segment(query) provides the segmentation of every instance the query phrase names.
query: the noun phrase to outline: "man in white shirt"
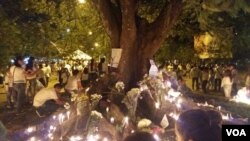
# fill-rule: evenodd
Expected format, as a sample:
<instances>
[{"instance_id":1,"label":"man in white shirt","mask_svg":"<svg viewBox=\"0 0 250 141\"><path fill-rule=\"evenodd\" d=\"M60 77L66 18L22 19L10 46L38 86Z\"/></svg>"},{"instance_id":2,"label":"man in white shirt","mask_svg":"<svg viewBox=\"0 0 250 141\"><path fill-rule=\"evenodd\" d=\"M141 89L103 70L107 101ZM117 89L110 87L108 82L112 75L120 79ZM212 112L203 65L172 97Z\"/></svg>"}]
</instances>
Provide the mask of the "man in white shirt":
<instances>
[{"instance_id":1,"label":"man in white shirt","mask_svg":"<svg viewBox=\"0 0 250 141\"><path fill-rule=\"evenodd\" d=\"M58 109L58 108L64 104L65 103L58 98L58 95L61 91L62 87L59 83L54 85L54 88L44 88L39 91L35 96L34 98L33 105L36 109L36 112L39 117L44 117L42 116L50 114L54 112Z\"/></svg>"}]
</instances>

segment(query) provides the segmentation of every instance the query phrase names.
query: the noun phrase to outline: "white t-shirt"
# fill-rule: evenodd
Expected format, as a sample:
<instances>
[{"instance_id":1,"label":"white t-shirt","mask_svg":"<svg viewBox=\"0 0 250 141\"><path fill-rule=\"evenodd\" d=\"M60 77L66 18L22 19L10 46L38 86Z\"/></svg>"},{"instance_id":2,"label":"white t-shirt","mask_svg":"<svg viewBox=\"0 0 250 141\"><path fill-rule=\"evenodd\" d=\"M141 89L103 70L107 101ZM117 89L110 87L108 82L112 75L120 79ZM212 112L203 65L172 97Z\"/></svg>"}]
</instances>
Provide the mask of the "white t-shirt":
<instances>
[{"instance_id":1,"label":"white t-shirt","mask_svg":"<svg viewBox=\"0 0 250 141\"><path fill-rule=\"evenodd\" d=\"M45 73L46 77L50 77L51 71L51 67L48 65L49 66L45 67Z\"/></svg>"},{"instance_id":2,"label":"white t-shirt","mask_svg":"<svg viewBox=\"0 0 250 141\"><path fill-rule=\"evenodd\" d=\"M58 97L54 88L44 88L38 92L35 96L34 98L33 105L35 107L39 107L43 105L46 101L51 100L57 100L58 98Z\"/></svg>"},{"instance_id":3,"label":"white t-shirt","mask_svg":"<svg viewBox=\"0 0 250 141\"><path fill-rule=\"evenodd\" d=\"M37 73L37 77L38 79L43 78L45 78L45 74L43 69L39 69Z\"/></svg>"},{"instance_id":4,"label":"white t-shirt","mask_svg":"<svg viewBox=\"0 0 250 141\"><path fill-rule=\"evenodd\" d=\"M67 83L65 87L65 89L70 90L78 90L78 83L80 80L80 78L75 76L70 76L68 79Z\"/></svg>"},{"instance_id":5,"label":"white t-shirt","mask_svg":"<svg viewBox=\"0 0 250 141\"><path fill-rule=\"evenodd\" d=\"M227 86L231 86L233 83L233 81L231 81L230 77L226 76L225 78L224 76L221 83L221 87Z\"/></svg>"},{"instance_id":6,"label":"white t-shirt","mask_svg":"<svg viewBox=\"0 0 250 141\"><path fill-rule=\"evenodd\" d=\"M22 68L14 66L13 65L10 69L10 75L11 75L13 79L13 83L25 83L26 81L25 74L25 70Z\"/></svg>"}]
</instances>

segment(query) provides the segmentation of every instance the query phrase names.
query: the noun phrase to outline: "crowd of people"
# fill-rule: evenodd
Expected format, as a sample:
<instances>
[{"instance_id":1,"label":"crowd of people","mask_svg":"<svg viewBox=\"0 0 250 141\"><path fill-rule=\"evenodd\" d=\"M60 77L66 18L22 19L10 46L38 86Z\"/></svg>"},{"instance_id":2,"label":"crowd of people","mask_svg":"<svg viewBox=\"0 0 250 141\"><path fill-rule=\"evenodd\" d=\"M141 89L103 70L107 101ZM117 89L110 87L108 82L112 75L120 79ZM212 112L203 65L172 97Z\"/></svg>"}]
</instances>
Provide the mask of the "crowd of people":
<instances>
[{"instance_id":1,"label":"crowd of people","mask_svg":"<svg viewBox=\"0 0 250 141\"><path fill-rule=\"evenodd\" d=\"M6 72L4 83L7 87L7 100L9 108L16 108L16 113L21 114L25 104L31 102L36 111L38 116L41 117L49 113L53 113L58 108L66 103L60 99L61 90L64 88L66 96L77 92L88 86L91 82L96 80L99 77L109 72L107 63L103 57L98 63L93 59L87 64L81 61L66 61L56 64L40 62L36 62L34 57L30 57L26 65L23 57L19 56L14 59L14 63ZM225 97L229 98L233 96L234 92L237 92L237 86L239 85L238 72L235 65L221 65L217 64L209 65L188 64L184 65L172 63L168 63L163 66L171 76L174 76L178 80L184 83L182 78L186 77L190 78L192 82L192 89L197 90L201 89L205 94L212 90L215 91L220 92L222 87L224 91ZM193 109L185 112L181 114L176 122L175 127L176 141L209 141L211 140L216 141L221 141L221 129L222 119L220 113L211 110L207 111L199 109ZM147 141L157 141L152 134L144 132L135 132L126 138L124 141L144 140ZM58 75L58 82L51 88L48 87L51 76L53 72ZM250 73L247 73L245 84L245 88L250 89Z\"/></svg>"},{"instance_id":2,"label":"crowd of people","mask_svg":"<svg viewBox=\"0 0 250 141\"><path fill-rule=\"evenodd\" d=\"M25 63L23 56L18 56L14 59L14 63L7 69L3 79L7 94L7 108L16 110L16 114L20 114L24 109L24 105L33 105L36 109L37 114L41 117L45 114L51 113L64 104L59 95L61 93L68 95L81 91L85 87L87 87L90 83L106 73L108 73L108 66L105 61L105 58L101 58L98 64L93 58L87 65L84 61L65 61L58 63L48 63L36 61L35 57L30 57ZM49 88L48 85L52 74L58 76L57 81L53 88ZM60 91L64 88L64 92Z\"/></svg>"},{"instance_id":3,"label":"crowd of people","mask_svg":"<svg viewBox=\"0 0 250 141\"><path fill-rule=\"evenodd\" d=\"M249 71L247 74L244 80L240 79L240 78L236 65L232 64L225 65L223 64L209 64L205 65L193 64L184 64L186 65L175 63L166 63L168 64L164 64L165 69L173 76L175 76L177 80L178 79L188 78L191 79L191 87L193 91L197 91L201 90L203 93L207 94L210 92L223 92L226 98L230 99L231 98L237 94L238 89L242 86L241 82L245 82L245 86L243 87L247 87L250 91L250 76Z\"/></svg>"}]
</instances>

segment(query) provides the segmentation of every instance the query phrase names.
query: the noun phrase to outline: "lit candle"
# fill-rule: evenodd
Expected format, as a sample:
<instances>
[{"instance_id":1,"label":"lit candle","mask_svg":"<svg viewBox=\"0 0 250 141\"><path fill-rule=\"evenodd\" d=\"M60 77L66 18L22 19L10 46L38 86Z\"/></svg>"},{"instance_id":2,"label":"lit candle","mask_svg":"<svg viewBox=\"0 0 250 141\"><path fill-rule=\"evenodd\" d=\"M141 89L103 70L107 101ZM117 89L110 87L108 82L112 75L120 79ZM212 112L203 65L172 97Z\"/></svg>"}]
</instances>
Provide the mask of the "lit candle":
<instances>
[{"instance_id":1,"label":"lit candle","mask_svg":"<svg viewBox=\"0 0 250 141\"><path fill-rule=\"evenodd\" d=\"M158 109L160 108L160 102L156 102L155 104L155 108Z\"/></svg>"},{"instance_id":2,"label":"lit candle","mask_svg":"<svg viewBox=\"0 0 250 141\"><path fill-rule=\"evenodd\" d=\"M160 137L156 134L153 134L153 136L156 141L160 141Z\"/></svg>"},{"instance_id":3,"label":"lit candle","mask_svg":"<svg viewBox=\"0 0 250 141\"><path fill-rule=\"evenodd\" d=\"M129 121L129 117L125 116L127 117L124 117L123 122L123 127L126 127L127 126Z\"/></svg>"},{"instance_id":4,"label":"lit candle","mask_svg":"<svg viewBox=\"0 0 250 141\"><path fill-rule=\"evenodd\" d=\"M70 141L79 141L83 139L81 136L72 136L68 139L70 139Z\"/></svg>"},{"instance_id":5,"label":"lit candle","mask_svg":"<svg viewBox=\"0 0 250 141\"><path fill-rule=\"evenodd\" d=\"M35 131L36 131L36 127L28 127L26 130L27 133L31 133Z\"/></svg>"},{"instance_id":6,"label":"lit candle","mask_svg":"<svg viewBox=\"0 0 250 141\"><path fill-rule=\"evenodd\" d=\"M109 107L107 107L106 110L106 112L109 112Z\"/></svg>"},{"instance_id":7,"label":"lit candle","mask_svg":"<svg viewBox=\"0 0 250 141\"><path fill-rule=\"evenodd\" d=\"M110 120L110 121L113 125L115 119L113 118L115 117L111 117Z\"/></svg>"},{"instance_id":8,"label":"lit candle","mask_svg":"<svg viewBox=\"0 0 250 141\"><path fill-rule=\"evenodd\" d=\"M56 118L55 114L53 117L54 121Z\"/></svg>"}]
</instances>

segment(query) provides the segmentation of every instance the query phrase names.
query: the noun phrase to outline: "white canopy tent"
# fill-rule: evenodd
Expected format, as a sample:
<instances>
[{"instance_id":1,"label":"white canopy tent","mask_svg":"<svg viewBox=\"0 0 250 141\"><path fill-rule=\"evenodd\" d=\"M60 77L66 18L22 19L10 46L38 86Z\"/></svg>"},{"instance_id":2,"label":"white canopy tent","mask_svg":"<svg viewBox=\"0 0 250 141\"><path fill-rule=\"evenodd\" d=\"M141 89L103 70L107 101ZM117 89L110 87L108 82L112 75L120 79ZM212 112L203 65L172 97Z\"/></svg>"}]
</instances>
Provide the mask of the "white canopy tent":
<instances>
[{"instance_id":1,"label":"white canopy tent","mask_svg":"<svg viewBox=\"0 0 250 141\"><path fill-rule=\"evenodd\" d=\"M75 60L79 59L80 60L91 60L92 58L92 57L80 50L77 50L73 52L70 56L70 58L74 59Z\"/></svg>"}]
</instances>

